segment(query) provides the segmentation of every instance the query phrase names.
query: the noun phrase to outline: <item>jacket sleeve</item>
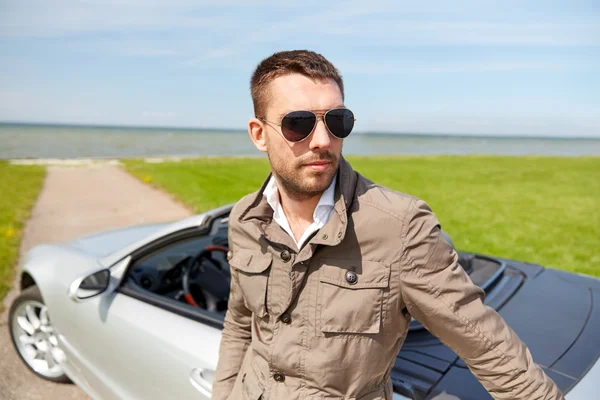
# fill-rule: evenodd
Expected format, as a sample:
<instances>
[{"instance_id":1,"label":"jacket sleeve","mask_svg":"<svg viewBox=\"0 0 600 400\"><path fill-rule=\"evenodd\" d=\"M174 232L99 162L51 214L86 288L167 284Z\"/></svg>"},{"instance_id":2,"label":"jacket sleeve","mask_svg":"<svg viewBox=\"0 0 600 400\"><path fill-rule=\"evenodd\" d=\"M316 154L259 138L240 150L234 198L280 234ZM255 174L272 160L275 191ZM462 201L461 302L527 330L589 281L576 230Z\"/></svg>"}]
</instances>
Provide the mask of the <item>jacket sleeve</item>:
<instances>
[{"instance_id":1,"label":"jacket sleeve","mask_svg":"<svg viewBox=\"0 0 600 400\"><path fill-rule=\"evenodd\" d=\"M516 334L494 310L483 304L484 292L471 281L468 275L458 263L457 253L442 237L439 223L429 207L422 200L414 200L403 234L404 250L401 258L402 298L410 314L462 358L479 381L495 399L552 400L564 398L557 386L533 360L529 350Z\"/></svg>"},{"instance_id":2,"label":"jacket sleeve","mask_svg":"<svg viewBox=\"0 0 600 400\"><path fill-rule=\"evenodd\" d=\"M228 304L228 309L225 318L219 352L219 358L214 380L213 385L212 400L223 400L227 399L231 392L239 372L247 349L251 341L251 323L252 313L245 305L241 290L239 290L238 271L231 267L231 289Z\"/></svg>"}]
</instances>

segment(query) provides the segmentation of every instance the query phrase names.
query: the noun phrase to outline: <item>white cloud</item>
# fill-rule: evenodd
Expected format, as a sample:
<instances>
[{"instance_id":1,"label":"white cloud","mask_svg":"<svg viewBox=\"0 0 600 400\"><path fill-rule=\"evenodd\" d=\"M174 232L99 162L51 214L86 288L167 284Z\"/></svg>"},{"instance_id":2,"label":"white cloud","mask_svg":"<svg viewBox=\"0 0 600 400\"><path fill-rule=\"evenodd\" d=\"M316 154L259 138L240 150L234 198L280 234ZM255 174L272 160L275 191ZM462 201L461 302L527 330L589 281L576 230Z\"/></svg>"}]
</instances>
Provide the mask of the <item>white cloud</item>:
<instances>
[{"instance_id":1,"label":"white cloud","mask_svg":"<svg viewBox=\"0 0 600 400\"><path fill-rule=\"evenodd\" d=\"M375 1L313 2L243 1L152 1L148 0L122 1L93 1L75 2L64 0L43 1L21 0L16 2L5 3L0 11L0 36L59 36L101 32L142 32L152 30L166 30L177 32L198 29L206 29L216 34L238 38L240 42L274 39L271 34L319 36L341 36L375 41L374 46L380 41L389 44L470 44L579 45L600 44L600 19L598 14L574 15L544 15L550 10L520 10L526 2L505 1L501 3L485 1L435 1L425 4L406 1ZM246 11L258 11L262 18L247 17ZM284 17L272 18L272 13L279 11L285 12Z\"/></svg>"},{"instance_id":2,"label":"white cloud","mask_svg":"<svg viewBox=\"0 0 600 400\"><path fill-rule=\"evenodd\" d=\"M187 65L196 65L211 59L226 58L246 53L258 44L297 43L304 47L318 48L325 43L332 47L338 42L350 51L353 47L396 49L404 47L440 46L445 47L459 46L550 47L571 47L600 46L600 15L571 16L555 15L541 18L539 13L526 12L516 18L517 11L494 14L488 6L482 9L473 3L464 1L457 4L453 2L436 3L436 12L426 13L424 7L403 2L389 3L387 7L378 2L346 2L342 8L328 3L311 14L303 14L280 21L265 23L255 23L247 26L243 35L229 35L230 39L225 45L220 45L189 60ZM461 4L465 10L461 14Z\"/></svg>"},{"instance_id":3,"label":"white cloud","mask_svg":"<svg viewBox=\"0 0 600 400\"><path fill-rule=\"evenodd\" d=\"M127 56L156 57L188 57L182 64L190 66L199 65L207 61L240 58L258 45L268 45L301 43L303 47L316 47L341 40L343 45L393 49L409 46L561 46L600 46L600 16L596 13L552 13L550 6L542 11L536 7L527 9L527 1L506 0L500 3L485 0L416 2L406 1L391 1L295 2L230 0L225 2L184 0L166 1L153 0L99 1L74 2L67 0L21 0L5 3L0 10L0 37L11 38L22 37L73 38L89 45ZM102 35L119 34L119 41L108 42ZM202 43L192 45L193 38ZM147 42L140 47L136 42ZM123 36L127 38L126 43L121 42Z\"/></svg>"},{"instance_id":4,"label":"white cloud","mask_svg":"<svg viewBox=\"0 0 600 400\"><path fill-rule=\"evenodd\" d=\"M19 37L45 37L70 36L98 32L104 33L117 32L145 32L155 30L181 31L198 29L231 30L240 25L251 25L244 14L244 9L263 7L267 9L291 7L289 3L274 1L187 1L183 0L169 1L150 0L124 1L88 1L50 0L44 1L26 0L3 4L0 10L0 36ZM295 5L302 8L317 6L317 1Z\"/></svg>"},{"instance_id":5,"label":"white cloud","mask_svg":"<svg viewBox=\"0 0 600 400\"><path fill-rule=\"evenodd\" d=\"M193 11L192 4L187 5L181 4L173 6L140 6L140 2L109 4L102 2L72 2L56 1L52 2L21 1L2 11L0 22L0 36L19 37L46 37L71 36L94 33L124 32L128 33L166 30L199 29L218 29L225 23L235 22L229 17L209 15Z\"/></svg>"},{"instance_id":6,"label":"white cloud","mask_svg":"<svg viewBox=\"0 0 600 400\"><path fill-rule=\"evenodd\" d=\"M328 25L322 33L329 35L347 38L355 38L363 43L368 43L374 46L407 46L440 45L540 46L600 46L600 20L576 23L555 21L546 23L530 22L513 23L509 22L464 21L400 20L384 23L375 19L364 19L359 21L355 21L349 26L341 25Z\"/></svg>"}]
</instances>

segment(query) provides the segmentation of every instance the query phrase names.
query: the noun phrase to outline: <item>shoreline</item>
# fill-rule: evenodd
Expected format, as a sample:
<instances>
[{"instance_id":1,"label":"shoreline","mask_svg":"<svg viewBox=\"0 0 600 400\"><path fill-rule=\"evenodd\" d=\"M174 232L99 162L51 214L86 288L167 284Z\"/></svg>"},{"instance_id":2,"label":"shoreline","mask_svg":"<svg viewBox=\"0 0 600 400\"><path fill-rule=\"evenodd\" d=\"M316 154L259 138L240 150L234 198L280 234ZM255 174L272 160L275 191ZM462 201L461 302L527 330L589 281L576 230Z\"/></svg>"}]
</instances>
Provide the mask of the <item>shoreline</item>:
<instances>
[{"instance_id":1,"label":"shoreline","mask_svg":"<svg viewBox=\"0 0 600 400\"><path fill-rule=\"evenodd\" d=\"M74 158L26 158L0 159L0 161L6 161L13 165L47 165L70 166L108 165L122 165L122 160L142 160L148 163L179 162L183 160L187 160L213 158L230 158L251 159L262 158L266 156L258 155L254 156L248 155L204 155L200 156L196 155L192 156L184 155L179 156L173 156L127 157L96 157Z\"/></svg>"},{"instance_id":2,"label":"shoreline","mask_svg":"<svg viewBox=\"0 0 600 400\"><path fill-rule=\"evenodd\" d=\"M220 158L229 159L259 159L267 157L262 155L175 155L171 156L127 157L93 157L71 158L24 158L0 159L0 162L4 161L12 165L81 166L106 165L123 165L122 160L141 160L147 163L179 162L184 160L207 159L216 159ZM451 154L445 153L433 154L425 153L423 154L387 154L367 155L345 154L343 155L348 158L425 158L448 157L479 157L502 158L600 158L600 154L596 155L574 155L520 154L493 154L481 153Z\"/></svg>"}]
</instances>

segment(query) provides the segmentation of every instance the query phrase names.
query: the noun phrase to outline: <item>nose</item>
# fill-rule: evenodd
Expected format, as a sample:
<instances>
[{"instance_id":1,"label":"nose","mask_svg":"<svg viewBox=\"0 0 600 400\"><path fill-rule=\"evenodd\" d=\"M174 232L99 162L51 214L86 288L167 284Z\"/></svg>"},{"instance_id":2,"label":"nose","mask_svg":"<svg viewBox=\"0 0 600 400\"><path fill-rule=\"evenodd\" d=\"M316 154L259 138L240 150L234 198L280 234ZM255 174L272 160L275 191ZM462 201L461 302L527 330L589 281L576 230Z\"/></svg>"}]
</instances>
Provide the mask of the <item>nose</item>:
<instances>
[{"instance_id":1,"label":"nose","mask_svg":"<svg viewBox=\"0 0 600 400\"><path fill-rule=\"evenodd\" d=\"M310 138L309 146L311 150L316 149L328 149L331 144L331 137L329 132L325 124L322 116L319 116L316 123L315 129Z\"/></svg>"}]
</instances>

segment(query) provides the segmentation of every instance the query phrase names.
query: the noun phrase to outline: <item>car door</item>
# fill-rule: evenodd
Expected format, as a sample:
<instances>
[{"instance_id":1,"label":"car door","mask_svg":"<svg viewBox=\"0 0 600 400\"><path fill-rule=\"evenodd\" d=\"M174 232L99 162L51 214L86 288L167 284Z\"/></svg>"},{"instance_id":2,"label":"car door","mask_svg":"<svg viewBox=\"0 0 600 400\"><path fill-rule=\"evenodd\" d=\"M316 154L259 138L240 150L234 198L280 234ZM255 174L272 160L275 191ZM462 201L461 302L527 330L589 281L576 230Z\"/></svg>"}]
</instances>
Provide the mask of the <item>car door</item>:
<instances>
[{"instance_id":1,"label":"car door","mask_svg":"<svg viewBox=\"0 0 600 400\"><path fill-rule=\"evenodd\" d=\"M113 272L118 275L120 269L125 270L121 285L118 289L89 300L78 305L87 309L77 312L74 323L86 326L78 332L87 332L86 337L69 337L69 342L79 351L75 356L79 361L81 373L96 395L103 399L210 399L212 377L217 363L223 315L187 305L177 297L178 289L165 293L157 293L160 280L191 253L210 241L209 236L198 236L190 237L185 235L145 250L122 262Z\"/></svg>"},{"instance_id":2,"label":"car door","mask_svg":"<svg viewBox=\"0 0 600 400\"><path fill-rule=\"evenodd\" d=\"M96 376L106 378L105 382L111 382L106 389L104 398L112 397L122 399L210 399L212 374L216 367L221 330L179 315L143 301L124 294L116 294L103 324L106 332L103 336L106 342L90 355L89 362L97 366Z\"/></svg>"}]
</instances>

